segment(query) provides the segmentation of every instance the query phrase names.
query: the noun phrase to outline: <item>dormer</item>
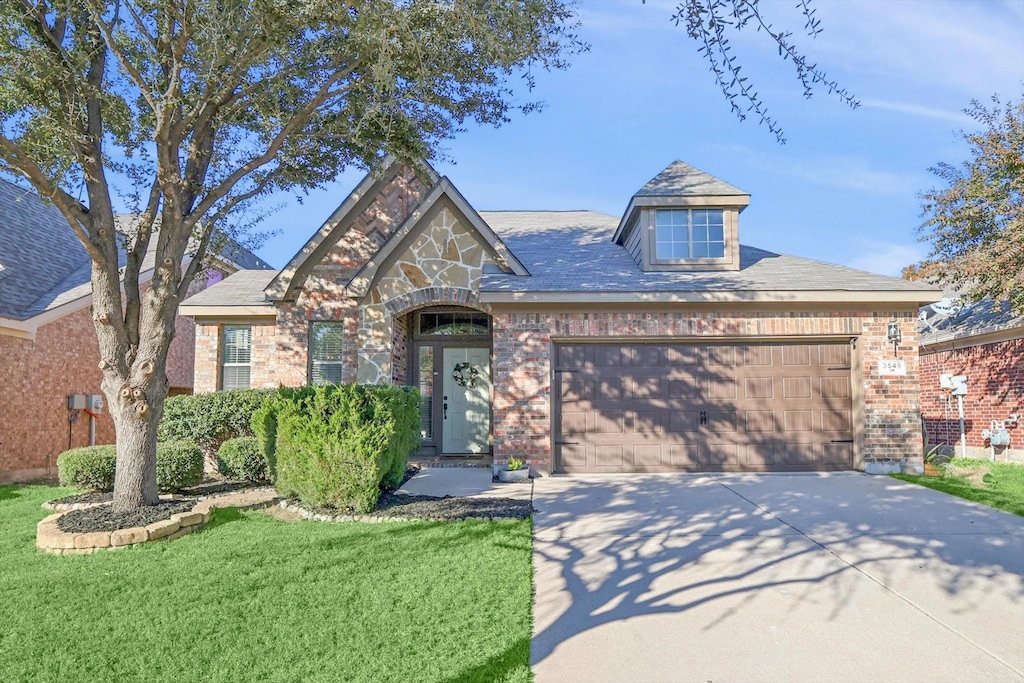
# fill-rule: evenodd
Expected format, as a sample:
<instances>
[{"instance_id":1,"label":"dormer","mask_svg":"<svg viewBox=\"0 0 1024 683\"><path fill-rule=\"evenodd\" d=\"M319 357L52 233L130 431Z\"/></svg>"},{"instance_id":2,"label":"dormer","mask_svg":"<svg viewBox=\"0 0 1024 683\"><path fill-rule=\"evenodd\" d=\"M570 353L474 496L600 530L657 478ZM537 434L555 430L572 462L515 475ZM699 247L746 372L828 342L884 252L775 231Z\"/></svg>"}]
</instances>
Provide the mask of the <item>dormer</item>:
<instances>
[{"instance_id":1,"label":"dormer","mask_svg":"<svg viewBox=\"0 0 1024 683\"><path fill-rule=\"evenodd\" d=\"M739 214L749 203L749 194L715 177L677 160L648 182L633 196L613 237L614 242L625 247L643 271L706 271L739 269L739 247L738 230Z\"/></svg>"}]
</instances>

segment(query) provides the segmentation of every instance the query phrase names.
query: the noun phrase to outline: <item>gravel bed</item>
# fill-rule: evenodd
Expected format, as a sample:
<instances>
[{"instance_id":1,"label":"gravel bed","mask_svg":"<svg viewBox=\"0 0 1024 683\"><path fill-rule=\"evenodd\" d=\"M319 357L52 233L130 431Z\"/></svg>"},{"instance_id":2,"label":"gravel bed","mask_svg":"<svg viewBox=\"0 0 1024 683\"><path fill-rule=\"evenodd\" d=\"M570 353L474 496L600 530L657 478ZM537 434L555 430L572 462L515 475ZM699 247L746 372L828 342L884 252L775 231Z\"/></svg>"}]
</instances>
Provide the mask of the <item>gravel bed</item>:
<instances>
[{"instance_id":1,"label":"gravel bed","mask_svg":"<svg viewBox=\"0 0 1024 683\"><path fill-rule=\"evenodd\" d=\"M143 527L156 522L169 519L172 514L188 512L196 505L196 499L180 499L182 500L164 501L159 504L121 513L115 512L111 506L103 506L82 510L71 511L63 515L56 523L61 531L71 533L106 532L136 527Z\"/></svg>"}]
</instances>

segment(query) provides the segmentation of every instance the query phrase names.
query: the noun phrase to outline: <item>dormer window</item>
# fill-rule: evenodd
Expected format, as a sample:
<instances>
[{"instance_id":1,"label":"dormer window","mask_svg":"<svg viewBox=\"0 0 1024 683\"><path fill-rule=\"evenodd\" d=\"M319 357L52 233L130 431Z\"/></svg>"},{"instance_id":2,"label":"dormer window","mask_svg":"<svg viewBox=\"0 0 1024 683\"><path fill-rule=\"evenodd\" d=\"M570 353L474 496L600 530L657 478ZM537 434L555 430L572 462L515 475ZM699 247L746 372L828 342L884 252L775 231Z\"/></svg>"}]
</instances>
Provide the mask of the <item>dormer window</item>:
<instances>
[{"instance_id":1,"label":"dormer window","mask_svg":"<svg viewBox=\"0 0 1024 683\"><path fill-rule=\"evenodd\" d=\"M725 229L725 218L723 209L656 209L655 214L655 259L660 262L680 261L694 259L715 259L724 258L726 254Z\"/></svg>"},{"instance_id":2,"label":"dormer window","mask_svg":"<svg viewBox=\"0 0 1024 683\"><path fill-rule=\"evenodd\" d=\"M749 203L750 196L741 190L680 161L676 161L652 179L633 196L613 237L613 241L624 248L643 271L719 271L740 269L739 215Z\"/></svg>"}]
</instances>

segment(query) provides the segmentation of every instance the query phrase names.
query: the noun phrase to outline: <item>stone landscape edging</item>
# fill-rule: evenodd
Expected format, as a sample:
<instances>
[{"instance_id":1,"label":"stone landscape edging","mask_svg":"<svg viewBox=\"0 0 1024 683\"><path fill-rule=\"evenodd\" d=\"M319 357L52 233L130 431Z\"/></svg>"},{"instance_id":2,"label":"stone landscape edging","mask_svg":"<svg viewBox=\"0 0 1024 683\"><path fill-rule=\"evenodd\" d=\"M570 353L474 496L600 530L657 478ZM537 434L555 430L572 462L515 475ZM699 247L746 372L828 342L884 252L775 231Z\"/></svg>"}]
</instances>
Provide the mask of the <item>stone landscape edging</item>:
<instances>
[{"instance_id":1,"label":"stone landscape edging","mask_svg":"<svg viewBox=\"0 0 1024 683\"><path fill-rule=\"evenodd\" d=\"M58 525L58 520L72 510L60 511L45 518L37 524L36 549L49 554L72 555L90 554L99 550L114 550L138 545L159 540L174 540L199 530L207 524L214 508L256 509L273 505L279 499L273 488L265 487L210 497L198 501L191 511L172 514L169 519L158 521L144 527L135 527L113 531L87 532L63 532ZM88 503L86 508L71 509L85 509L111 503Z\"/></svg>"}]
</instances>

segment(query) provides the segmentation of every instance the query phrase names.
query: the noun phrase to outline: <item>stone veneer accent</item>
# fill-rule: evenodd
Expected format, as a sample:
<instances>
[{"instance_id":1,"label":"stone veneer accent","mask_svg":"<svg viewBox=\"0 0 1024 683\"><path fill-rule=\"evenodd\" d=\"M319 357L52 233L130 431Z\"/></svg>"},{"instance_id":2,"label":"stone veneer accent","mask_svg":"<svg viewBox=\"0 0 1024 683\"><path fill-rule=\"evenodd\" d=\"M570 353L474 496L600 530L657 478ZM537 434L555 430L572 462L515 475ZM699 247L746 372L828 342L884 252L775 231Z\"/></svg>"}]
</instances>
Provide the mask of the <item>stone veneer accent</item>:
<instances>
[{"instance_id":1,"label":"stone veneer accent","mask_svg":"<svg viewBox=\"0 0 1024 683\"><path fill-rule=\"evenodd\" d=\"M576 338L598 339L603 338L654 340L682 339L702 342L783 339L823 337L856 337L859 368L854 369L853 382L859 382L862 407L862 458L865 464L888 463L915 471L922 463L916 309L887 312L848 311L832 312L705 312L701 311L553 313L508 311L493 307L494 390L493 399L494 462L506 462L512 456L526 459L534 470L548 473L553 466L552 431L551 359L554 342ZM903 339L898 356L908 364L906 377L883 377L878 374L878 360L892 357L893 348L886 339L886 324L895 317L900 323Z\"/></svg>"},{"instance_id":2,"label":"stone veneer accent","mask_svg":"<svg viewBox=\"0 0 1024 683\"><path fill-rule=\"evenodd\" d=\"M169 519L156 522L145 527L135 527L107 532L87 532L71 533L60 530L57 521L71 510L65 510L46 517L37 524L36 549L50 554L73 555L90 554L99 550L109 549L113 550L159 540L175 540L203 528L208 522L213 509L217 507L234 507L244 509L254 509L272 505L279 499L274 488L266 487L243 492L210 497L199 501L190 512L172 514ZM71 509L84 509L109 503L80 505ZM60 509L60 503L50 507Z\"/></svg>"},{"instance_id":3,"label":"stone veneer accent","mask_svg":"<svg viewBox=\"0 0 1024 683\"><path fill-rule=\"evenodd\" d=\"M393 341L396 335L395 322L399 316L412 309L447 302L468 304L475 299L484 265L494 263L486 253L476 233L465 227L448 208L443 208L397 257L389 268L377 279L361 309L361 320L359 331L358 383L377 384L389 382L395 374L392 365Z\"/></svg>"}]
</instances>

